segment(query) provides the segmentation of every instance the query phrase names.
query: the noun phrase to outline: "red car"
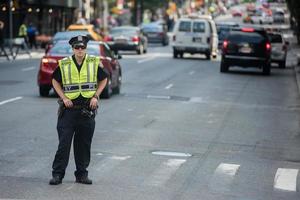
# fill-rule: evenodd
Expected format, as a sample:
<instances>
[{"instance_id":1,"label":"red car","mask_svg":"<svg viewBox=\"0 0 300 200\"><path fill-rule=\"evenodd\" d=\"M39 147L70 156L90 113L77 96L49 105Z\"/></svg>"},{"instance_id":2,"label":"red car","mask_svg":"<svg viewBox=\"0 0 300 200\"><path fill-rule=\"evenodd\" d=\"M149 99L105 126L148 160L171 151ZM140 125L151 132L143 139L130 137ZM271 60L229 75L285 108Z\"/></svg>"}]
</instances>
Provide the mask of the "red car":
<instances>
[{"instance_id":1,"label":"red car","mask_svg":"<svg viewBox=\"0 0 300 200\"><path fill-rule=\"evenodd\" d=\"M120 93L122 77L122 72L121 67L118 61L121 57L120 55L117 56L112 52L107 44L102 42L90 41L87 47L87 54L92 55L99 56L105 68L109 74L109 79L106 86L101 95L101 97L105 98L109 98L114 93L118 94ZM40 96L48 96L50 91L52 88L52 75L54 71L58 66L58 60L59 60L67 56L69 56L73 53L68 41L58 41L50 50L41 60L37 80L39 88L39 92Z\"/></svg>"}]
</instances>

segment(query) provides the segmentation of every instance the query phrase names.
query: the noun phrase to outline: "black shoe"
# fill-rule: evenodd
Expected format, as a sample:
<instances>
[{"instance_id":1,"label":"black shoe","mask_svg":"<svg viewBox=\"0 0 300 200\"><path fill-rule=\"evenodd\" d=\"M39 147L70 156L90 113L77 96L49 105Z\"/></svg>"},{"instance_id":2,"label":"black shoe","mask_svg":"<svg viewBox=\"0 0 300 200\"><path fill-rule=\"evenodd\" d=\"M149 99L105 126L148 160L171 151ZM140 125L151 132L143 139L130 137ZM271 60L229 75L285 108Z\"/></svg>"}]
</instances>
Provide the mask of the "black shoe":
<instances>
[{"instance_id":1,"label":"black shoe","mask_svg":"<svg viewBox=\"0 0 300 200\"><path fill-rule=\"evenodd\" d=\"M77 183L86 184L92 184L92 180L90 179L86 176L82 177L76 177L76 181Z\"/></svg>"},{"instance_id":2,"label":"black shoe","mask_svg":"<svg viewBox=\"0 0 300 200\"><path fill-rule=\"evenodd\" d=\"M54 176L49 182L50 185L57 185L62 183L62 178L61 178L58 176Z\"/></svg>"}]
</instances>

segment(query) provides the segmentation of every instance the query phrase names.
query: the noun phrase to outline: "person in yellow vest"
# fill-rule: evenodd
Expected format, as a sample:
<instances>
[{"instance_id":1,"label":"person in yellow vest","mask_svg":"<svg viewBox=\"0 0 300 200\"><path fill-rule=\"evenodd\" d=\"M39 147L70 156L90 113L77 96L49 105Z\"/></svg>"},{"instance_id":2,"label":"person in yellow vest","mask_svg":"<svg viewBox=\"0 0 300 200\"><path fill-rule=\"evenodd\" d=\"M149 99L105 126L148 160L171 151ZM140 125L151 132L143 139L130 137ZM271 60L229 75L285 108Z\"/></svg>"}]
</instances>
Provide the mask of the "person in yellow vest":
<instances>
[{"instance_id":1,"label":"person in yellow vest","mask_svg":"<svg viewBox=\"0 0 300 200\"><path fill-rule=\"evenodd\" d=\"M73 144L75 162L76 168L75 175L77 183L88 184L92 184L92 180L88 178L88 173L87 168L90 162L91 143L95 127L95 117L99 101L99 97L106 85L108 75L103 66L99 57L86 54L87 43L89 39L85 36L80 35L70 39L69 43L72 47L73 55L60 60L57 68L53 74L52 83L53 87L60 98L59 101L61 104L58 114L57 129L59 139L59 143L52 167L52 178L49 183L51 185L57 185L62 183L68 163L72 141L74 136Z\"/></svg>"},{"instance_id":2,"label":"person in yellow vest","mask_svg":"<svg viewBox=\"0 0 300 200\"><path fill-rule=\"evenodd\" d=\"M25 43L27 44L27 25L26 27L25 23L22 23L20 27L19 26L19 30L18 37L20 37L24 38Z\"/></svg>"}]
</instances>

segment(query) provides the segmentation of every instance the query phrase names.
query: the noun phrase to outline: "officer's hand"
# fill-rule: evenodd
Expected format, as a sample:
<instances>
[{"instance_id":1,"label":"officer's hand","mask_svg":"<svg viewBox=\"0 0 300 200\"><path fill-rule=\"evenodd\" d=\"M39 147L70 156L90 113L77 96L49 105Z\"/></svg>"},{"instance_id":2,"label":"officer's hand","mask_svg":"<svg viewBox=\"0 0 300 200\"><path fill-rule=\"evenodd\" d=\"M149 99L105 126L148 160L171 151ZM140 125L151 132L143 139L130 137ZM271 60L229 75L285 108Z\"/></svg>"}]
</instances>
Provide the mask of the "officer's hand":
<instances>
[{"instance_id":1,"label":"officer's hand","mask_svg":"<svg viewBox=\"0 0 300 200\"><path fill-rule=\"evenodd\" d=\"M98 99L94 97L92 99L91 97L90 104L90 108L93 110L97 109L98 105Z\"/></svg>"},{"instance_id":2,"label":"officer's hand","mask_svg":"<svg viewBox=\"0 0 300 200\"><path fill-rule=\"evenodd\" d=\"M71 100L67 98L65 98L63 99L64 105L68 108L74 107L73 106L73 104Z\"/></svg>"}]
</instances>

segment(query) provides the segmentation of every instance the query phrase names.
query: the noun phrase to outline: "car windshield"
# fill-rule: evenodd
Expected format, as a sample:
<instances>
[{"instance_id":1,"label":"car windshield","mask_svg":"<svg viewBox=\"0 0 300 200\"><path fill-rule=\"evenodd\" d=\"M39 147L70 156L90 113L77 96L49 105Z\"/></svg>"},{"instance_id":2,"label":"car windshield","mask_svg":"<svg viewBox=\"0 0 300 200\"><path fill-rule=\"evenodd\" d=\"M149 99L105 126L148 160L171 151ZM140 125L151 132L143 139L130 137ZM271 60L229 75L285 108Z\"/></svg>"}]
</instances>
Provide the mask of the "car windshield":
<instances>
[{"instance_id":1,"label":"car windshield","mask_svg":"<svg viewBox=\"0 0 300 200\"><path fill-rule=\"evenodd\" d=\"M66 42L62 43L56 43L53 48L52 47L49 53L52 55L63 55L61 56L72 55L73 53L73 51L70 45ZM91 43L87 45L87 54L92 55L99 56L100 51L100 47L99 44L95 43Z\"/></svg>"},{"instance_id":2,"label":"car windshield","mask_svg":"<svg viewBox=\"0 0 300 200\"><path fill-rule=\"evenodd\" d=\"M117 34L115 35L122 34L137 34L138 30L134 28L117 28L113 29L109 32L112 34Z\"/></svg>"},{"instance_id":3,"label":"car windshield","mask_svg":"<svg viewBox=\"0 0 300 200\"><path fill-rule=\"evenodd\" d=\"M242 43L244 42L255 43L257 44L262 42L266 39L259 33L255 32L244 32L234 31L229 34L228 36L228 40L233 42L236 43Z\"/></svg>"},{"instance_id":4,"label":"car windshield","mask_svg":"<svg viewBox=\"0 0 300 200\"><path fill-rule=\"evenodd\" d=\"M181 21L179 25L179 32L191 32L191 22L189 21Z\"/></svg>"},{"instance_id":5,"label":"car windshield","mask_svg":"<svg viewBox=\"0 0 300 200\"><path fill-rule=\"evenodd\" d=\"M162 32L163 30L162 26L145 26L144 28L143 26L143 31L146 32Z\"/></svg>"},{"instance_id":6,"label":"car windshield","mask_svg":"<svg viewBox=\"0 0 300 200\"><path fill-rule=\"evenodd\" d=\"M59 32L54 35L53 40L54 41L63 40L67 40L71 39L71 38L79 35L83 35L87 36L89 35L87 31L70 31L66 32Z\"/></svg>"},{"instance_id":7,"label":"car windshield","mask_svg":"<svg viewBox=\"0 0 300 200\"><path fill-rule=\"evenodd\" d=\"M277 34L270 34L269 37L271 43L282 43L282 39L281 35Z\"/></svg>"}]
</instances>

